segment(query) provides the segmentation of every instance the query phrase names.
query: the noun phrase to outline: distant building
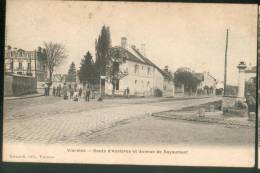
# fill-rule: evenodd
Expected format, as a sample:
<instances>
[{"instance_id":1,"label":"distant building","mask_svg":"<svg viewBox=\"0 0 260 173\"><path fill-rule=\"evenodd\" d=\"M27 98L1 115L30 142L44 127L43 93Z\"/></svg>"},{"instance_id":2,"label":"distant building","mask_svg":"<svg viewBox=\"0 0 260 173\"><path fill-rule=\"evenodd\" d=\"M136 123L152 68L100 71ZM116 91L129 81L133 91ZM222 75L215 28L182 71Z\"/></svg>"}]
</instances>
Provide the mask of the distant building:
<instances>
[{"instance_id":1,"label":"distant building","mask_svg":"<svg viewBox=\"0 0 260 173\"><path fill-rule=\"evenodd\" d=\"M194 72L191 68L187 67L181 67L177 69L179 70L177 71L184 72L188 72L193 73Z\"/></svg>"},{"instance_id":2,"label":"distant building","mask_svg":"<svg viewBox=\"0 0 260 173\"><path fill-rule=\"evenodd\" d=\"M245 81L248 82L255 82L253 80L257 79L256 78L257 70L256 66L250 66L246 68L245 71Z\"/></svg>"},{"instance_id":3,"label":"distant building","mask_svg":"<svg viewBox=\"0 0 260 173\"><path fill-rule=\"evenodd\" d=\"M257 89L256 90L257 75L256 77L257 73L257 69L256 66L250 66L245 69L245 96L248 94L250 94L254 96L255 98L256 96L256 91Z\"/></svg>"},{"instance_id":4,"label":"distant building","mask_svg":"<svg viewBox=\"0 0 260 173\"><path fill-rule=\"evenodd\" d=\"M168 66L165 66L164 70L160 72L162 73L164 77L163 86L163 95L165 96L172 97L170 96L175 96L175 89L174 78L174 74L169 70Z\"/></svg>"},{"instance_id":5,"label":"distant building","mask_svg":"<svg viewBox=\"0 0 260 173\"><path fill-rule=\"evenodd\" d=\"M184 84L176 83L175 86L175 95L182 96L187 95L185 94L192 95L192 94L199 95L204 95L206 94L211 95L215 95L216 93L217 80L208 72L198 73L188 67L181 67L176 70L176 72L178 72L189 73L198 80L198 82L197 86L193 86L192 90L187 91L187 86L184 86Z\"/></svg>"},{"instance_id":6,"label":"distant building","mask_svg":"<svg viewBox=\"0 0 260 173\"><path fill-rule=\"evenodd\" d=\"M42 49L39 48L38 51L26 51L22 49L12 48L11 46L7 46L5 50L5 73L12 74L16 74L23 76L30 76L34 77L39 81L44 81L47 79L47 75L46 60L41 56L42 52L41 53Z\"/></svg>"},{"instance_id":7,"label":"distant building","mask_svg":"<svg viewBox=\"0 0 260 173\"><path fill-rule=\"evenodd\" d=\"M198 78L200 82L198 86L197 85L197 89L208 90L207 92L209 92L206 94L211 94L215 95L215 93L217 85L217 80L208 72L204 72L202 73L194 73L195 77L197 77Z\"/></svg>"},{"instance_id":8,"label":"distant building","mask_svg":"<svg viewBox=\"0 0 260 173\"><path fill-rule=\"evenodd\" d=\"M66 81L66 79L67 75L63 74L53 74L53 83L65 83Z\"/></svg>"},{"instance_id":9,"label":"distant building","mask_svg":"<svg viewBox=\"0 0 260 173\"><path fill-rule=\"evenodd\" d=\"M174 88L173 81L168 72L161 69L148 59L145 55L145 47L144 43L140 52L134 45L131 46L127 44L127 38L122 36L121 41L121 45L110 48L116 51L121 52L120 58L123 63L113 62L116 67L117 65L120 72L120 80L117 80L115 87L111 82L107 81L105 85L105 93L111 95L114 87L115 93L119 95L124 95L127 89L129 89L129 94L139 96L149 96L154 95L156 90L161 90L164 96L174 96Z\"/></svg>"}]
</instances>

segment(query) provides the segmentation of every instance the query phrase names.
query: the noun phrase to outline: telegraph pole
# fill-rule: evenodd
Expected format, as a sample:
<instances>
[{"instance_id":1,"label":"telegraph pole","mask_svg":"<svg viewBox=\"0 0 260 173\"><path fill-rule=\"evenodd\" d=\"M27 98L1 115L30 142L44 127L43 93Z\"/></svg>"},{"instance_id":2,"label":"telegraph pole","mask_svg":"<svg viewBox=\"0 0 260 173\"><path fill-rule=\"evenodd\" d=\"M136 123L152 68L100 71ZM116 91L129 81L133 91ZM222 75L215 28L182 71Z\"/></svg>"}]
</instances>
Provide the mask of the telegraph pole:
<instances>
[{"instance_id":1,"label":"telegraph pole","mask_svg":"<svg viewBox=\"0 0 260 173\"><path fill-rule=\"evenodd\" d=\"M227 57L228 43L228 35L229 31L227 28L226 35L226 41L225 54L225 58L224 73L224 96L226 96L227 92L226 94L227 86Z\"/></svg>"}]
</instances>

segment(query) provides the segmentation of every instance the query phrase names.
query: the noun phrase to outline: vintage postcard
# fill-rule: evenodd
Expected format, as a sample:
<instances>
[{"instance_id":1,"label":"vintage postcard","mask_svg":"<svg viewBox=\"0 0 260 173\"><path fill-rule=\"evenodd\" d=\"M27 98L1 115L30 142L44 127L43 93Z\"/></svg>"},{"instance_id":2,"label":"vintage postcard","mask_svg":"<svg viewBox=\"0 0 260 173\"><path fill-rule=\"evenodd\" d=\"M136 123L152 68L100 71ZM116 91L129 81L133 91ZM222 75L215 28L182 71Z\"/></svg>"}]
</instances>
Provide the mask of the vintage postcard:
<instances>
[{"instance_id":1,"label":"vintage postcard","mask_svg":"<svg viewBox=\"0 0 260 173\"><path fill-rule=\"evenodd\" d=\"M39 1L25 0L7 0L6 12L5 63L4 73L3 160L10 162L86 163L103 164L156 165L207 166L253 167L255 163L255 146L257 27L258 6L253 4L158 3L140 2Z\"/></svg>"}]
</instances>

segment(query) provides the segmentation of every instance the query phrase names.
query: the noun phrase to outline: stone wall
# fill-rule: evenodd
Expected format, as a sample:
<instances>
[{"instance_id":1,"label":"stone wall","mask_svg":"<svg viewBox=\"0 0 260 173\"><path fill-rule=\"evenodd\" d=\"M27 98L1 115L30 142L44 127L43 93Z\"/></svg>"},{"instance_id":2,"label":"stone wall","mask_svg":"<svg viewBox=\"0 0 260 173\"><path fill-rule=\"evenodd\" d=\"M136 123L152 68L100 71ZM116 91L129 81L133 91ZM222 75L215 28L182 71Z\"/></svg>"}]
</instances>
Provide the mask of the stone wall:
<instances>
[{"instance_id":1,"label":"stone wall","mask_svg":"<svg viewBox=\"0 0 260 173\"><path fill-rule=\"evenodd\" d=\"M13 94L12 84L13 82L13 77L9 75L4 75L4 96L12 96Z\"/></svg>"},{"instance_id":2,"label":"stone wall","mask_svg":"<svg viewBox=\"0 0 260 173\"><path fill-rule=\"evenodd\" d=\"M229 108L234 107L235 103L238 98L239 97L235 97L228 96L224 97L223 96L222 103L222 108Z\"/></svg>"},{"instance_id":3,"label":"stone wall","mask_svg":"<svg viewBox=\"0 0 260 173\"><path fill-rule=\"evenodd\" d=\"M242 117L247 116L247 106L245 105L245 108L241 108L237 107L236 102L240 100L242 104L246 104L245 103L245 100L241 99L243 98L228 96L224 96L226 97L223 97L222 101L222 105L223 115L230 116L238 116Z\"/></svg>"},{"instance_id":4,"label":"stone wall","mask_svg":"<svg viewBox=\"0 0 260 173\"><path fill-rule=\"evenodd\" d=\"M16 75L6 74L4 80L5 78L4 85L4 96L20 96L20 95L36 93L37 83L35 77L22 76Z\"/></svg>"}]
</instances>

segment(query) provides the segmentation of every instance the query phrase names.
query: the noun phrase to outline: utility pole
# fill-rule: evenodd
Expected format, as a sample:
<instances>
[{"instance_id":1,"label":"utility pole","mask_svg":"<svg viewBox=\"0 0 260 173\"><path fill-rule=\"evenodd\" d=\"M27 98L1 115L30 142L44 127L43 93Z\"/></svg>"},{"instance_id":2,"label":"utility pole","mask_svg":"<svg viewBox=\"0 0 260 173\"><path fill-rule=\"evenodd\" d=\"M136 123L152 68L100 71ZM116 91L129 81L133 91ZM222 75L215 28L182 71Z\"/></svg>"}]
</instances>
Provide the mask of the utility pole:
<instances>
[{"instance_id":1,"label":"utility pole","mask_svg":"<svg viewBox=\"0 0 260 173\"><path fill-rule=\"evenodd\" d=\"M229 31L227 28L226 35L226 41L225 54L225 58L224 73L224 96L226 96L227 92L226 94L227 86L227 57L228 43L228 35Z\"/></svg>"}]
</instances>

